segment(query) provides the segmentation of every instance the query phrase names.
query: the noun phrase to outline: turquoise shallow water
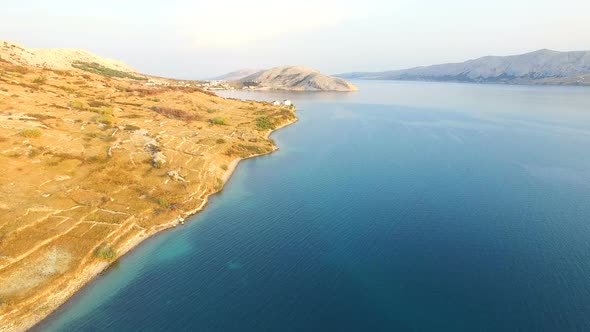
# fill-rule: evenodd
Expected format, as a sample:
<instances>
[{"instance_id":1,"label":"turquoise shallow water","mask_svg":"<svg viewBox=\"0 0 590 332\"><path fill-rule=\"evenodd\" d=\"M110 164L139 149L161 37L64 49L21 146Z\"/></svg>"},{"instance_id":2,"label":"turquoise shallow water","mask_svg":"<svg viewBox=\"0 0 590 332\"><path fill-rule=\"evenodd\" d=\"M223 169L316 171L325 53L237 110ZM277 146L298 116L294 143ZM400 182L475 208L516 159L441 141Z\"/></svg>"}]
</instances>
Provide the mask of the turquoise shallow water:
<instances>
[{"instance_id":1,"label":"turquoise shallow water","mask_svg":"<svg viewBox=\"0 0 590 332\"><path fill-rule=\"evenodd\" d=\"M145 331L150 330L255 331L590 331L590 88L575 88L393 82L358 82L361 92L349 94L317 93L226 93L233 97L270 100L290 97L298 105L300 121L272 135L281 149L277 153L241 163L223 193L212 198L209 207L186 225L149 239L67 303L36 329L47 331Z\"/></svg>"}]
</instances>

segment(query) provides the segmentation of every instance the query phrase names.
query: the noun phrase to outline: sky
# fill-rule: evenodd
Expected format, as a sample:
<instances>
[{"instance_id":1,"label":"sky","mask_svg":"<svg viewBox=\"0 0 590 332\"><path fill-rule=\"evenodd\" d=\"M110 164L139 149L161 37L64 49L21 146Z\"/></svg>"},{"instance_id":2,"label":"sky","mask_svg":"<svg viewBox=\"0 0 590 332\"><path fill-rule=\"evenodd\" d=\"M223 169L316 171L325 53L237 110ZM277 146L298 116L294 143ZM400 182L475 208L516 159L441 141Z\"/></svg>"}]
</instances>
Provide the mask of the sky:
<instances>
[{"instance_id":1,"label":"sky","mask_svg":"<svg viewBox=\"0 0 590 332\"><path fill-rule=\"evenodd\" d=\"M21 0L4 3L0 12L0 40L9 40L31 48L80 48L89 50L101 56L121 60L143 73L177 78L194 79L205 78L244 68L262 69L282 65L306 65L330 74L357 71L376 71L400 69L417 66L462 61L487 55L513 55L545 48L563 51L590 50L590 0L320 0L279 1L275 0L211 0L207 1L169 0L165 1L107 0L98 1L36 0Z\"/></svg>"}]
</instances>

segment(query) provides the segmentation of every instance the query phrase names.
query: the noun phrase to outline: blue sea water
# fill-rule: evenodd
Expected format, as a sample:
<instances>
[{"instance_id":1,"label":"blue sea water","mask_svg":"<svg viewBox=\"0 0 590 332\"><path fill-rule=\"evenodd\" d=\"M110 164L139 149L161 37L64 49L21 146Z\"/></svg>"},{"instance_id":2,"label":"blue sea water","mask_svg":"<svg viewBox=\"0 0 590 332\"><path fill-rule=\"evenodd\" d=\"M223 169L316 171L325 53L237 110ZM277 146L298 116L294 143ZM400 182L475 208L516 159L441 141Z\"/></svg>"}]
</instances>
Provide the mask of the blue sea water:
<instances>
[{"instance_id":1,"label":"blue sea water","mask_svg":"<svg viewBox=\"0 0 590 332\"><path fill-rule=\"evenodd\" d=\"M46 331L415 331L590 331L590 88L544 87L374 81L358 82L361 92L348 94L328 93L224 92L231 97L271 100L289 98L298 106L299 122L272 135L281 149L274 154L242 162L223 192L213 198L204 212L192 217L186 225L151 238L102 275L35 329Z\"/></svg>"}]
</instances>

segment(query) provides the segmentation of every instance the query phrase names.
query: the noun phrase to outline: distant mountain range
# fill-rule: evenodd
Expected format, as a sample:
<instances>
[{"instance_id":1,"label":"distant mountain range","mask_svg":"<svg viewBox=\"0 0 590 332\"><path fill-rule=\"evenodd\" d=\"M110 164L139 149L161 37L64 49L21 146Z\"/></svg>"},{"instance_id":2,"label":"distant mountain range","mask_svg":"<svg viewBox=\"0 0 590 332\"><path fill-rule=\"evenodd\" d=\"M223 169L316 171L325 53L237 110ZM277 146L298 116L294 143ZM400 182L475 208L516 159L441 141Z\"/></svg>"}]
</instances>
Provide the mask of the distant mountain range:
<instances>
[{"instance_id":1,"label":"distant mountain range","mask_svg":"<svg viewBox=\"0 0 590 332\"><path fill-rule=\"evenodd\" d=\"M210 78L210 80L236 81L246 77L263 71L264 70L258 69L251 69L247 68L249 69L243 69L231 72L223 75Z\"/></svg>"},{"instance_id":2,"label":"distant mountain range","mask_svg":"<svg viewBox=\"0 0 590 332\"><path fill-rule=\"evenodd\" d=\"M561 52L544 49L520 55L508 56L488 56L459 63L453 63L382 72L357 72L335 75L347 79L386 80L442 81L486 83L534 84L581 85L590 85L590 51Z\"/></svg>"},{"instance_id":3,"label":"distant mountain range","mask_svg":"<svg viewBox=\"0 0 590 332\"><path fill-rule=\"evenodd\" d=\"M312 68L300 66L282 66L258 72L235 80L240 86L258 90L279 90L302 91L355 91L359 89L356 86L344 79L325 75ZM243 73L246 71L236 71L219 77L238 77L238 73Z\"/></svg>"}]
</instances>

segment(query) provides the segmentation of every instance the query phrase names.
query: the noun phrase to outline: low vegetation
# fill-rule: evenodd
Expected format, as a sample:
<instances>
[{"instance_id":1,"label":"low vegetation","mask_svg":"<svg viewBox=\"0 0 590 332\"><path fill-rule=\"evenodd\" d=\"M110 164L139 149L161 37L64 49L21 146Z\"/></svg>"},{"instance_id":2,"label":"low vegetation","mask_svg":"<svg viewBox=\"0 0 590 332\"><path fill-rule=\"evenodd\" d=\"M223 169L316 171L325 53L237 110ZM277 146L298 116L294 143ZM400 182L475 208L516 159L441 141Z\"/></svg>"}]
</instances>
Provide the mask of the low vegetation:
<instances>
[{"instance_id":1,"label":"low vegetation","mask_svg":"<svg viewBox=\"0 0 590 332\"><path fill-rule=\"evenodd\" d=\"M164 116L170 118L178 119L186 121L194 121L200 118L198 115L179 109L167 107L158 106L149 107L151 110Z\"/></svg>"},{"instance_id":2,"label":"low vegetation","mask_svg":"<svg viewBox=\"0 0 590 332\"><path fill-rule=\"evenodd\" d=\"M76 101L73 101L69 102L69 105L71 108L81 110L85 108L83 103L80 101L74 100Z\"/></svg>"},{"instance_id":3,"label":"low vegetation","mask_svg":"<svg viewBox=\"0 0 590 332\"><path fill-rule=\"evenodd\" d=\"M19 132L20 136L22 136L28 138L37 138L41 136L42 134L41 130L36 128L32 129L26 129L22 130Z\"/></svg>"},{"instance_id":4,"label":"low vegetation","mask_svg":"<svg viewBox=\"0 0 590 332\"><path fill-rule=\"evenodd\" d=\"M88 102L88 104L89 106L94 108L107 107L111 107L113 106L109 103L101 101L96 100L92 100Z\"/></svg>"},{"instance_id":5,"label":"low vegetation","mask_svg":"<svg viewBox=\"0 0 590 332\"><path fill-rule=\"evenodd\" d=\"M133 131L141 129L140 127L133 125L126 124L124 127L124 130L131 131Z\"/></svg>"},{"instance_id":6,"label":"low vegetation","mask_svg":"<svg viewBox=\"0 0 590 332\"><path fill-rule=\"evenodd\" d=\"M100 114L96 119L97 122L106 125L112 125L114 120L114 118L112 115L104 114Z\"/></svg>"},{"instance_id":7,"label":"low vegetation","mask_svg":"<svg viewBox=\"0 0 590 332\"><path fill-rule=\"evenodd\" d=\"M166 198L158 198L158 204L161 205L159 206L163 208L167 208L171 205L170 204Z\"/></svg>"},{"instance_id":8,"label":"low vegetation","mask_svg":"<svg viewBox=\"0 0 590 332\"><path fill-rule=\"evenodd\" d=\"M271 120L268 116L262 116L264 117L260 117L256 118L256 124L257 128L264 130L270 129L274 129L274 126Z\"/></svg>"},{"instance_id":9,"label":"low vegetation","mask_svg":"<svg viewBox=\"0 0 590 332\"><path fill-rule=\"evenodd\" d=\"M264 148L256 145L246 145L240 144L239 147L244 150L250 153L260 154L268 152L269 151Z\"/></svg>"},{"instance_id":10,"label":"low vegetation","mask_svg":"<svg viewBox=\"0 0 590 332\"><path fill-rule=\"evenodd\" d=\"M75 68L105 76L110 77L129 78L135 80L147 80L147 78L139 76L129 73L109 68L99 65L101 64L95 63L83 62L77 61L71 65Z\"/></svg>"},{"instance_id":11,"label":"low vegetation","mask_svg":"<svg viewBox=\"0 0 590 332\"><path fill-rule=\"evenodd\" d=\"M209 122L210 123L217 125L224 125L226 124L226 120L224 118L218 117L217 117L210 119Z\"/></svg>"},{"instance_id":12,"label":"low vegetation","mask_svg":"<svg viewBox=\"0 0 590 332\"><path fill-rule=\"evenodd\" d=\"M94 255L99 259L106 261L112 261L116 258L117 254L117 252L115 248L108 244L102 244L102 245L98 247L95 251Z\"/></svg>"},{"instance_id":13,"label":"low vegetation","mask_svg":"<svg viewBox=\"0 0 590 332\"><path fill-rule=\"evenodd\" d=\"M43 76L39 76L35 78L34 78L32 82L36 84L44 84L47 80L47 78Z\"/></svg>"}]
</instances>

